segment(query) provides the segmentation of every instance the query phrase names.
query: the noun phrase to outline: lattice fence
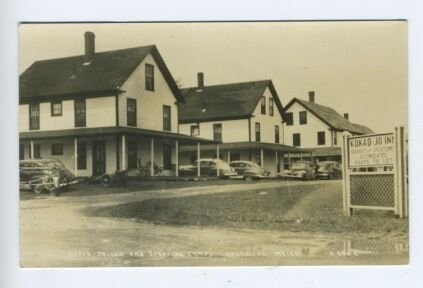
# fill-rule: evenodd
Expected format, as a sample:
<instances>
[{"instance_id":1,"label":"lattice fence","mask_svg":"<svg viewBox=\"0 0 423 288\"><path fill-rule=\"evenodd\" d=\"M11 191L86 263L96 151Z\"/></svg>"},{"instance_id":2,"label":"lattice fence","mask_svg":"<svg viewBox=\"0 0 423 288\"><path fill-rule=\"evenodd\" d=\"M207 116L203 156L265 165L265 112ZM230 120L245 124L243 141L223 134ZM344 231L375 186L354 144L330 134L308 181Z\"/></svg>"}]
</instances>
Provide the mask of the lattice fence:
<instances>
[{"instance_id":1,"label":"lattice fence","mask_svg":"<svg viewBox=\"0 0 423 288\"><path fill-rule=\"evenodd\" d=\"M382 207L391 208L395 207L394 175L395 174L379 174L357 175L351 174L350 177L351 189L350 193L351 197L351 205L362 206Z\"/></svg>"}]
</instances>

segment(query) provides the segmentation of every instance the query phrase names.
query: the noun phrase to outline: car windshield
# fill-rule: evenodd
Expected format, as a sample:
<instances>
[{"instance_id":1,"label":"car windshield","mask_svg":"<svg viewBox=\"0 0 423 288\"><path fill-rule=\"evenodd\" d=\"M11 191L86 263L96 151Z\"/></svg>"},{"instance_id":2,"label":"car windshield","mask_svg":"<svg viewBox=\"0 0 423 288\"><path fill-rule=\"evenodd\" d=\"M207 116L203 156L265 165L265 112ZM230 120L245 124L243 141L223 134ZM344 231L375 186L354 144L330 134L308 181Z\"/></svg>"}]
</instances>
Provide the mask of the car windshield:
<instances>
[{"instance_id":1,"label":"car windshield","mask_svg":"<svg viewBox=\"0 0 423 288\"><path fill-rule=\"evenodd\" d=\"M329 163L325 163L323 164L319 164L319 167L322 168L326 169L330 167L332 165Z\"/></svg>"},{"instance_id":2,"label":"car windshield","mask_svg":"<svg viewBox=\"0 0 423 288\"><path fill-rule=\"evenodd\" d=\"M305 169L309 166L305 163L294 163L291 165L291 169Z\"/></svg>"},{"instance_id":3,"label":"car windshield","mask_svg":"<svg viewBox=\"0 0 423 288\"><path fill-rule=\"evenodd\" d=\"M46 163L46 166L54 168L60 168L64 167L62 163L58 161L50 161Z\"/></svg>"},{"instance_id":4,"label":"car windshield","mask_svg":"<svg viewBox=\"0 0 423 288\"><path fill-rule=\"evenodd\" d=\"M254 162L251 162L249 163L251 167L256 168L261 168L258 164Z\"/></svg>"}]
</instances>

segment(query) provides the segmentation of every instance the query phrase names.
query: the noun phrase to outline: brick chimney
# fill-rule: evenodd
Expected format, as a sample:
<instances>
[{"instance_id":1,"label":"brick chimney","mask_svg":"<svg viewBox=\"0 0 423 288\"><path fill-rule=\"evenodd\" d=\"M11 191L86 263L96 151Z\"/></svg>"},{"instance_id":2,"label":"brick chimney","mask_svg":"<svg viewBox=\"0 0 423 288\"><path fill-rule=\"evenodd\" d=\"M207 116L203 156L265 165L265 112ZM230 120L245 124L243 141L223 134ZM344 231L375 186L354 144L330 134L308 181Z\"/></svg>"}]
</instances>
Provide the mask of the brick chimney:
<instances>
[{"instance_id":1,"label":"brick chimney","mask_svg":"<svg viewBox=\"0 0 423 288\"><path fill-rule=\"evenodd\" d=\"M87 31L84 35L85 37L85 47L84 64L88 64L93 60L95 53L95 34L92 32Z\"/></svg>"},{"instance_id":2,"label":"brick chimney","mask_svg":"<svg viewBox=\"0 0 423 288\"><path fill-rule=\"evenodd\" d=\"M314 91L310 91L308 92L309 98L309 102L311 103L315 103L315 93Z\"/></svg>"},{"instance_id":3,"label":"brick chimney","mask_svg":"<svg viewBox=\"0 0 423 288\"><path fill-rule=\"evenodd\" d=\"M204 87L204 73L202 72L198 72L197 75L197 85L198 89L203 89Z\"/></svg>"},{"instance_id":4,"label":"brick chimney","mask_svg":"<svg viewBox=\"0 0 423 288\"><path fill-rule=\"evenodd\" d=\"M348 113L344 113L344 118L348 120L349 120L349 114Z\"/></svg>"}]
</instances>

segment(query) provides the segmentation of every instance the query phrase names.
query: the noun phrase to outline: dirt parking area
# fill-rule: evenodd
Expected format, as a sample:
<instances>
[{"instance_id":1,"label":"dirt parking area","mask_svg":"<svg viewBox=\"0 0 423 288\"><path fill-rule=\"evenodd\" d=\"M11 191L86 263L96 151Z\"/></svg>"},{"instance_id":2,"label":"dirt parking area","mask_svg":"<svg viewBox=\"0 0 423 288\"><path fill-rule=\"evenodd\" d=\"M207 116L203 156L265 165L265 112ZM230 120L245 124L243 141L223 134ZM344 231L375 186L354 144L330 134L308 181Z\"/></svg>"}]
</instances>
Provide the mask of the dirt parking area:
<instances>
[{"instance_id":1,"label":"dirt parking area","mask_svg":"<svg viewBox=\"0 0 423 288\"><path fill-rule=\"evenodd\" d=\"M117 215L95 213L99 211L110 211L123 205L132 205L146 201L168 201L176 203L176 207L189 214L193 212L180 203L203 203L205 212L209 213L212 209L213 197L225 196L227 200L241 193L255 195L263 192L270 196L276 190L281 195L288 194L294 190L332 190L340 194L341 182L337 181L264 181L248 183L238 181L233 183L210 183L170 189L168 184L156 184L155 188L166 185L167 189L141 189L137 187L116 188L103 192L104 188L97 185L80 185L56 198L45 195L37 197L22 197L20 212L21 266L27 267L150 266L281 265L362 264L403 264L408 262L408 232L399 228L407 224L400 223L389 231L328 231L313 231L309 229L291 230L284 227L272 227L258 224L251 226L240 222L238 226L225 220L223 209L212 213L222 213L222 221L213 224L184 222L170 223L145 219L135 214L129 217L121 217ZM286 215L297 215L299 209L310 207L303 199L286 208ZM162 215L164 209L157 207L156 215ZM144 208L135 206L132 210L136 211ZM236 198L227 204L235 205Z\"/></svg>"}]
</instances>

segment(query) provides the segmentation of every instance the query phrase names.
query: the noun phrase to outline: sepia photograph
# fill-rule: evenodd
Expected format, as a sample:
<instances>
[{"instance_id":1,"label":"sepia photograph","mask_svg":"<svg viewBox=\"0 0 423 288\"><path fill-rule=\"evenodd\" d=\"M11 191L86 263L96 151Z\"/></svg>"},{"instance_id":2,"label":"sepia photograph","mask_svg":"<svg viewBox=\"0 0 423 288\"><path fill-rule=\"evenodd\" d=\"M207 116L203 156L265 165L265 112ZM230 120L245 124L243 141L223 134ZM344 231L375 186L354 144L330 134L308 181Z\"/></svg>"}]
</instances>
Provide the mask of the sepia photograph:
<instances>
[{"instance_id":1,"label":"sepia photograph","mask_svg":"<svg viewBox=\"0 0 423 288\"><path fill-rule=\"evenodd\" d=\"M405 265L409 263L408 49L408 23L404 20L379 21L166 22L150 23L25 23L19 24L19 109L19 257L22 268L103 267L269 266L351 265Z\"/></svg>"}]
</instances>

